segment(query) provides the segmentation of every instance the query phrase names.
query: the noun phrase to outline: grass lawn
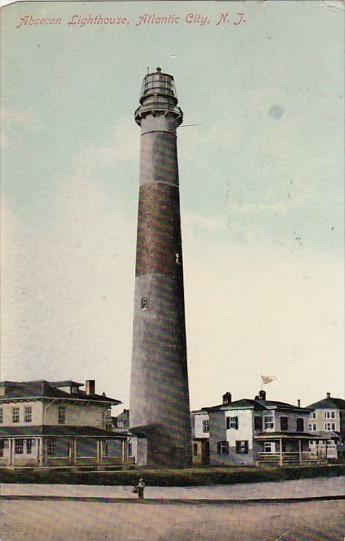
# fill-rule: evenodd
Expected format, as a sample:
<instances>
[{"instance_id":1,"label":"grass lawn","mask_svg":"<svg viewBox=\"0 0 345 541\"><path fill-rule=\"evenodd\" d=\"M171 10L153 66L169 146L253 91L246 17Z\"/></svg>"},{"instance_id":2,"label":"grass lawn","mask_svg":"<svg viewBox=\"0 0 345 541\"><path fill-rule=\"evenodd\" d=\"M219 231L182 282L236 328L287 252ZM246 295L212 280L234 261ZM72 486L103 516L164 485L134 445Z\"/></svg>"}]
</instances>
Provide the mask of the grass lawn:
<instances>
[{"instance_id":1,"label":"grass lawn","mask_svg":"<svg viewBox=\"0 0 345 541\"><path fill-rule=\"evenodd\" d=\"M265 467L195 467L188 469L148 469L144 468L127 470L109 471L81 471L62 469L48 470L36 470L32 469L22 470L0 470L0 482L7 483L49 483L72 484L109 485L130 485L135 483L140 475L144 475L146 483L152 486L193 486L274 481L345 475L345 463L323 466L285 467L281 468Z\"/></svg>"}]
</instances>

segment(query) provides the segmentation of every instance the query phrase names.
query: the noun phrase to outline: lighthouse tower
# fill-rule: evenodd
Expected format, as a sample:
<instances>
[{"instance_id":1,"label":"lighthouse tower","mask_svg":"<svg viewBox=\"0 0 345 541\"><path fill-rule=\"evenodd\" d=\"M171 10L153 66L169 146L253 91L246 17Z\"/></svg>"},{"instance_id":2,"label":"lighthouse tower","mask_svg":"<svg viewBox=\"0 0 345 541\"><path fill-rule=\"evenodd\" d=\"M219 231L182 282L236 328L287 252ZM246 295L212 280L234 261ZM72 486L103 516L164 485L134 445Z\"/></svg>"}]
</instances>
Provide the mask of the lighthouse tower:
<instances>
[{"instance_id":1,"label":"lighthouse tower","mask_svg":"<svg viewBox=\"0 0 345 541\"><path fill-rule=\"evenodd\" d=\"M191 464L191 432L186 351L185 316L179 194L179 183L176 140L176 129L182 123L183 115L177 100L173 77L157 68L156 72L147 74L143 81L139 106L135 112L135 121L141 128L140 181L137 240L134 317L130 404L130 429L144 431L148 440L147 464L154 466L186 467Z\"/></svg>"}]
</instances>

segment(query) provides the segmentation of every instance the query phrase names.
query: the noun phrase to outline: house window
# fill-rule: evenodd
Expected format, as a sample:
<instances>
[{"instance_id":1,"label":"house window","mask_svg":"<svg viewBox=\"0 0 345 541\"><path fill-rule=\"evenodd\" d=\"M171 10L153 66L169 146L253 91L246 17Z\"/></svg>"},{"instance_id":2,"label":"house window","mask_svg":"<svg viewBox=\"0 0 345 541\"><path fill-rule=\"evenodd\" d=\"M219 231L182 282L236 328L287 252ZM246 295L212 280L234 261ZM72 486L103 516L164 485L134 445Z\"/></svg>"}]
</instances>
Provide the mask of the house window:
<instances>
[{"instance_id":1,"label":"house window","mask_svg":"<svg viewBox=\"0 0 345 541\"><path fill-rule=\"evenodd\" d=\"M27 439L26 442L26 453L28 454L32 454L32 452L33 440L31 439Z\"/></svg>"},{"instance_id":2,"label":"house window","mask_svg":"<svg viewBox=\"0 0 345 541\"><path fill-rule=\"evenodd\" d=\"M262 431L263 427L263 424L262 417L258 416L255 416L254 419L254 429Z\"/></svg>"},{"instance_id":3,"label":"house window","mask_svg":"<svg viewBox=\"0 0 345 541\"><path fill-rule=\"evenodd\" d=\"M5 442L4 440L0 440L0 457L3 457L4 455L4 447Z\"/></svg>"},{"instance_id":4,"label":"house window","mask_svg":"<svg viewBox=\"0 0 345 541\"><path fill-rule=\"evenodd\" d=\"M13 407L12 410L12 422L14 423L18 423L20 419L20 412L19 407ZM19 439L18 441L20 441Z\"/></svg>"},{"instance_id":5,"label":"house window","mask_svg":"<svg viewBox=\"0 0 345 541\"><path fill-rule=\"evenodd\" d=\"M316 431L316 425L315 423L311 423L310 425L309 423L309 431Z\"/></svg>"},{"instance_id":6,"label":"house window","mask_svg":"<svg viewBox=\"0 0 345 541\"><path fill-rule=\"evenodd\" d=\"M23 454L24 450L24 440L15 440L15 454L18 455Z\"/></svg>"},{"instance_id":7,"label":"house window","mask_svg":"<svg viewBox=\"0 0 345 541\"><path fill-rule=\"evenodd\" d=\"M128 452L128 456L131 457L133 456L132 443L130 442L128 442L128 447L127 445Z\"/></svg>"},{"instance_id":8,"label":"house window","mask_svg":"<svg viewBox=\"0 0 345 541\"><path fill-rule=\"evenodd\" d=\"M331 418L334 419L335 419L335 413L333 410L331 413Z\"/></svg>"},{"instance_id":9,"label":"house window","mask_svg":"<svg viewBox=\"0 0 345 541\"><path fill-rule=\"evenodd\" d=\"M273 442L264 442L264 452L267 453L271 453L275 452L275 443Z\"/></svg>"},{"instance_id":10,"label":"house window","mask_svg":"<svg viewBox=\"0 0 345 541\"><path fill-rule=\"evenodd\" d=\"M208 433L209 431L209 421L207 420L203 420L202 423L202 429L204 433Z\"/></svg>"},{"instance_id":11,"label":"house window","mask_svg":"<svg viewBox=\"0 0 345 541\"><path fill-rule=\"evenodd\" d=\"M311 418L315 419L316 417L316 412L312 412L310 416Z\"/></svg>"},{"instance_id":12,"label":"house window","mask_svg":"<svg viewBox=\"0 0 345 541\"><path fill-rule=\"evenodd\" d=\"M303 432L304 430L304 419L302 418L297 418L296 425L297 432Z\"/></svg>"},{"instance_id":13,"label":"house window","mask_svg":"<svg viewBox=\"0 0 345 541\"><path fill-rule=\"evenodd\" d=\"M274 428L273 416L265 416L264 419L264 426L265 430L268 429Z\"/></svg>"},{"instance_id":14,"label":"house window","mask_svg":"<svg viewBox=\"0 0 345 541\"><path fill-rule=\"evenodd\" d=\"M194 456L198 456L198 447L197 443L194 443L193 448L193 454Z\"/></svg>"},{"instance_id":15,"label":"house window","mask_svg":"<svg viewBox=\"0 0 345 541\"><path fill-rule=\"evenodd\" d=\"M54 439L48 439L47 442L47 455L50 456L55 456L56 450L56 440Z\"/></svg>"},{"instance_id":16,"label":"house window","mask_svg":"<svg viewBox=\"0 0 345 541\"><path fill-rule=\"evenodd\" d=\"M287 431L288 429L288 417L281 417L280 420L280 430L283 431Z\"/></svg>"},{"instance_id":17,"label":"house window","mask_svg":"<svg viewBox=\"0 0 345 541\"><path fill-rule=\"evenodd\" d=\"M0 407L0 423L3 423L3 409L4 408Z\"/></svg>"},{"instance_id":18,"label":"house window","mask_svg":"<svg viewBox=\"0 0 345 541\"><path fill-rule=\"evenodd\" d=\"M30 406L25 406L24 409L24 422L32 422L32 407Z\"/></svg>"},{"instance_id":19,"label":"house window","mask_svg":"<svg viewBox=\"0 0 345 541\"><path fill-rule=\"evenodd\" d=\"M229 429L238 429L238 418L237 416L235 417L227 417L226 420L226 428Z\"/></svg>"},{"instance_id":20,"label":"house window","mask_svg":"<svg viewBox=\"0 0 345 541\"><path fill-rule=\"evenodd\" d=\"M147 309L148 307L148 301L147 297L141 297L141 309Z\"/></svg>"},{"instance_id":21,"label":"house window","mask_svg":"<svg viewBox=\"0 0 345 541\"><path fill-rule=\"evenodd\" d=\"M247 440L243 440L241 441L236 441L236 453L239 454L248 454L248 442Z\"/></svg>"},{"instance_id":22,"label":"house window","mask_svg":"<svg viewBox=\"0 0 345 541\"><path fill-rule=\"evenodd\" d=\"M220 455L225 455L229 454L229 445L227 441L218 441L217 444L217 454Z\"/></svg>"},{"instance_id":23,"label":"house window","mask_svg":"<svg viewBox=\"0 0 345 541\"><path fill-rule=\"evenodd\" d=\"M65 407L63 406L59 406L58 409L58 424L65 424Z\"/></svg>"},{"instance_id":24,"label":"house window","mask_svg":"<svg viewBox=\"0 0 345 541\"><path fill-rule=\"evenodd\" d=\"M328 431L334 431L336 428L336 424L334 423L327 422L329 423L325 423L325 430Z\"/></svg>"},{"instance_id":25,"label":"house window","mask_svg":"<svg viewBox=\"0 0 345 541\"><path fill-rule=\"evenodd\" d=\"M124 422L122 421L118 421L118 427L123 427L124 426Z\"/></svg>"}]
</instances>

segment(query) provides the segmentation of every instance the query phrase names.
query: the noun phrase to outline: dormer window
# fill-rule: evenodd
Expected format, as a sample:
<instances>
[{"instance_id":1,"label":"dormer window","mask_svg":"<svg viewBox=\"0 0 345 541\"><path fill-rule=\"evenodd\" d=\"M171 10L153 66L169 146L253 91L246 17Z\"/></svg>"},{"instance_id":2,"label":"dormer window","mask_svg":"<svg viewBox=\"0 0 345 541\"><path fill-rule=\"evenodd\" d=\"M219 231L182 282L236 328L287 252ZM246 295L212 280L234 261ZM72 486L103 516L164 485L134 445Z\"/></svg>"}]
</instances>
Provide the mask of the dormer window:
<instances>
[{"instance_id":1,"label":"dormer window","mask_svg":"<svg viewBox=\"0 0 345 541\"><path fill-rule=\"evenodd\" d=\"M141 309L144 310L142 309L147 309L148 307L148 301L147 297L141 297Z\"/></svg>"}]
</instances>

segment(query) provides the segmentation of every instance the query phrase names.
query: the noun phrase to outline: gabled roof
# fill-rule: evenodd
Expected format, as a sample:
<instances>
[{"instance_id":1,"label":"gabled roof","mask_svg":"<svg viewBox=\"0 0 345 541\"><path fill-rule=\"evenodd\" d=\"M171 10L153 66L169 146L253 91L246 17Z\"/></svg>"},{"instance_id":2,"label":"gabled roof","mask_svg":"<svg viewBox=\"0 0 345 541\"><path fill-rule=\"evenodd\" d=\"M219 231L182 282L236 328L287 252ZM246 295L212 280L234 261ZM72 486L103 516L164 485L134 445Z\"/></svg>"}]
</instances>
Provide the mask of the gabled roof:
<instances>
[{"instance_id":1,"label":"gabled roof","mask_svg":"<svg viewBox=\"0 0 345 541\"><path fill-rule=\"evenodd\" d=\"M23 398L27 399L42 398L53 398L71 400L79 400L92 401L101 403L120 404L121 401L103 395L95 394L97 393L88 394L84 391L79 389L80 385L76 383L75 386L76 391L71 393L61 390L58 387L62 382L51 382L51 383L45 380L36 380L38 381L21 382L5 381L0 383L4 388L4 394L0 395L0 401L5 401L9 399L19 399ZM64 383L75 383L73 382L63 382Z\"/></svg>"},{"instance_id":2,"label":"gabled roof","mask_svg":"<svg viewBox=\"0 0 345 541\"><path fill-rule=\"evenodd\" d=\"M344 409L345 411L345 400L340 398L337 398L327 397L323 399L308 406L308 409Z\"/></svg>"}]
</instances>

